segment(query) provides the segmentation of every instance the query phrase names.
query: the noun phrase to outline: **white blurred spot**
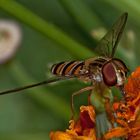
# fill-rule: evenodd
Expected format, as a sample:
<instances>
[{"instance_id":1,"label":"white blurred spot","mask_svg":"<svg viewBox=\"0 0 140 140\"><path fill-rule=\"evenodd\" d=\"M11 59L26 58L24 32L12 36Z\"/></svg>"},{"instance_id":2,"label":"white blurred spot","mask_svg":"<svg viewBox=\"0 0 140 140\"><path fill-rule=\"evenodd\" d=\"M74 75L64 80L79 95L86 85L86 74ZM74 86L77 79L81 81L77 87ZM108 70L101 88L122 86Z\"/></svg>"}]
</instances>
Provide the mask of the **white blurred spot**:
<instances>
[{"instance_id":1,"label":"white blurred spot","mask_svg":"<svg viewBox=\"0 0 140 140\"><path fill-rule=\"evenodd\" d=\"M135 34L133 30L129 30L128 32L127 30L127 34L128 38L129 38L134 41L135 39Z\"/></svg>"},{"instance_id":2,"label":"white blurred spot","mask_svg":"<svg viewBox=\"0 0 140 140\"><path fill-rule=\"evenodd\" d=\"M101 38L105 35L106 31L106 29L102 27L95 29L91 31L91 34L93 38L97 40L101 40Z\"/></svg>"},{"instance_id":3,"label":"white blurred spot","mask_svg":"<svg viewBox=\"0 0 140 140\"><path fill-rule=\"evenodd\" d=\"M7 62L8 60L12 58L16 51L19 46L19 45L21 41L21 31L18 25L18 24L13 21L4 20L0 20L0 64Z\"/></svg>"}]
</instances>

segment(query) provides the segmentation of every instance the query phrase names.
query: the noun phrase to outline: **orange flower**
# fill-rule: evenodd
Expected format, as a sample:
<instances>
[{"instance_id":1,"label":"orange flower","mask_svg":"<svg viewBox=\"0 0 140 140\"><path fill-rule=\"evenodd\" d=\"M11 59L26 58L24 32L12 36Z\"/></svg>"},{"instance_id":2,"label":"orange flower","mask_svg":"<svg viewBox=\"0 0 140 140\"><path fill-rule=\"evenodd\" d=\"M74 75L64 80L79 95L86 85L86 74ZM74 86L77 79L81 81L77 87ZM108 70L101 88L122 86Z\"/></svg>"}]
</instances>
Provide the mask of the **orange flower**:
<instances>
[{"instance_id":1,"label":"orange flower","mask_svg":"<svg viewBox=\"0 0 140 140\"><path fill-rule=\"evenodd\" d=\"M77 121L71 120L70 123L69 130L68 128L65 132L61 131L51 132L50 135L50 139L53 140L96 140L95 127L95 114L93 106L81 106L80 109L80 115L78 120Z\"/></svg>"},{"instance_id":2,"label":"orange flower","mask_svg":"<svg viewBox=\"0 0 140 140\"><path fill-rule=\"evenodd\" d=\"M125 90L125 94L126 92L125 98L127 105L127 106L131 112L131 114L129 114L131 119L130 120L130 121L134 121L136 118L139 112L140 108L140 67L138 67L130 76L128 79L128 81L124 88Z\"/></svg>"},{"instance_id":3,"label":"orange flower","mask_svg":"<svg viewBox=\"0 0 140 140\"><path fill-rule=\"evenodd\" d=\"M138 95L140 92L140 67L138 67L130 76L128 79L128 81L124 88L126 93L127 98L128 96L132 99L133 99L138 96Z\"/></svg>"},{"instance_id":4,"label":"orange flower","mask_svg":"<svg viewBox=\"0 0 140 140\"><path fill-rule=\"evenodd\" d=\"M111 115L109 117L113 124L114 122L118 124L120 126L111 129L106 133L105 133L101 139L106 140L117 137L117 138L122 137L127 139L128 140L139 140L140 134L140 84L140 67L138 67L130 76L127 83L125 84L124 89L125 93L124 97L121 101L115 102L113 104L113 109L108 106L107 106L106 110L108 115ZM51 132L50 135L51 140L97 140L95 129L95 112L93 106L81 106L80 111L79 119L77 121L73 120L70 121L70 125L68 129L64 132L61 131Z\"/></svg>"},{"instance_id":5,"label":"orange flower","mask_svg":"<svg viewBox=\"0 0 140 140\"><path fill-rule=\"evenodd\" d=\"M110 130L104 135L103 140L109 140L113 138L118 138L124 136L126 136L129 131L129 129L121 127L117 127L115 128L114 128Z\"/></svg>"},{"instance_id":6,"label":"orange flower","mask_svg":"<svg viewBox=\"0 0 140 140\"><path fill-rule=\"evenodd\" d=\"M124 88L125 92L124 99L121 100L121 101L113 103L113 107L115 115L115 122L117 122L119 126L115 128L113 128L106 133L103 138L106 140L116 137L124 137L128 140L139 140L140 138L140 101L140 67L138 67L130 76L128 79L128 81L125 85Z\"/></svg>"}]
</instances>

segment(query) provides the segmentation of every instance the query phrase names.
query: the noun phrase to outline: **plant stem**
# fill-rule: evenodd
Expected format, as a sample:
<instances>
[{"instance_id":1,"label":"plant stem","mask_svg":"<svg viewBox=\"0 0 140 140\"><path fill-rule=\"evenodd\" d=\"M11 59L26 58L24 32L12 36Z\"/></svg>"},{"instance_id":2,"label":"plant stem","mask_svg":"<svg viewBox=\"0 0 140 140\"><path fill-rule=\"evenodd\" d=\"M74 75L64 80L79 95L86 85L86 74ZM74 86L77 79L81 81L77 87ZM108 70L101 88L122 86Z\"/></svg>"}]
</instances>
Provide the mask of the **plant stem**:
<instances>
[{"instance_id":1,"label":"plant stem","mask_svg":"<svg viewBox=\"0 0 140 140\"><path fill-rule=\"evenodd\" d=\"M59 28L52 24L45 21L41 18L33 13L29 10L15 1L11 0L0 0L0 8L14 16L19 20L20 20L26 24L30 26L36 30L40 32L50 39L55 42L61 47L62 47L76 57L81 58L85 58L93 56L94 54L84 46L76 42L75 40L71 38L59 29Z\"/></svg>"},{"instance_id":2,"label":"plant stem","mask_svg":"<svg viewBox=\"0 0 140 140\"><path fill-rule=\"evenodd\" d=\"M85 2L84 4L84 1L80 0L71 1L69 0L59 0L60 2L65 8L68 12L74 19L75 22L80 26L81 26L82 29L89 34L92 30L97 28L98 27L102 25L101 21L99 19L90 9L90 7L87 7Z\"/></svg>"}]
</instances>

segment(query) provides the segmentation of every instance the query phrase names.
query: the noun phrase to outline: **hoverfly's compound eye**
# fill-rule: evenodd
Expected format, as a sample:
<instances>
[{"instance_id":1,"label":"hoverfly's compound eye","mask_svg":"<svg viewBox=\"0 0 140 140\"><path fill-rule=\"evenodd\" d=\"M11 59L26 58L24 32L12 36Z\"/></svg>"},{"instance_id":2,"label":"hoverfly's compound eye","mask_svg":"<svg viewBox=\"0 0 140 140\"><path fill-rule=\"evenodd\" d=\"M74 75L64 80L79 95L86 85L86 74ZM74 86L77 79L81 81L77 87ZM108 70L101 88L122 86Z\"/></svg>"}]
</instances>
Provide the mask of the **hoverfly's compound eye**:
<instances>
[{"instance_id":1,"label":"hoverfly's compound eye","mask_svg":"<svg viewBox=\"0 0 140 140\"><path fill-rule=\"evenodd\" d=\"M102 69L102 72L104 83L109 86L113 86L116 85L117 81L117 78L115 69L112 63L110 62L109 62L105 64L104 65Z\"/></svg>"}]
</instances>

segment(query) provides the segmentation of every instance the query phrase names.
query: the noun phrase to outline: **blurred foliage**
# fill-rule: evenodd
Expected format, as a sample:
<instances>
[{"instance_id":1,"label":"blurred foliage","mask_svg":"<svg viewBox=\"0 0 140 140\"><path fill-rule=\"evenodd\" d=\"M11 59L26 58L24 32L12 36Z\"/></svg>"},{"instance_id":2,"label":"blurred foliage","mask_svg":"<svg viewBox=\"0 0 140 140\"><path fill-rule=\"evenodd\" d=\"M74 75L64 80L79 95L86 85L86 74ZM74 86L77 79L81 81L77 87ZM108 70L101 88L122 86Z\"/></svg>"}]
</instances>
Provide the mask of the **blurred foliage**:
<instances>
[{"instance_id":1,"label":"blurred foliage","mask_svg":"<svg viewBox=\"0 0 140 140\"><path fill-rule=\"evenodd\" d=\"M66 60L81 59L85 59L95 55L92 49L97 44L98 39L93 36L93 32L97 32L101 37L105 34L100 28L109 29L112 24L122 13L127 11L129 15L127 23L121 42L118 47L116 55L124 60L128 66L130 70L134 70L140 63L139 55L140 56L139 40L140 34L139 30L140 26L140 18L139 20L140 11L139 6L140 2L137 0L133 1L127 0L119 1L113 1L109 0L105 1L101 0L70 0L43 0L39 1L29 0L31 1L23 0L0 0L0 19L11 19L17 21L20 25L22 30L23 36L22 42L16 56L9 63L0 66L0 89L3 90L27 84L45 79L50 77L49 67L54 63ZM67 126L70 118L70 102L71 94L81 88L87 85L77 80L68 80L68 81L56 83L48 86L25 91L17 94L13 94L0 97L0 139L9 140L15 139L26 140L46 140L50 131L60 129L64 130ZM75 98L75 102L76 106L87 103L87 94L83 94Z\"/></svg>"}]
</instances>

